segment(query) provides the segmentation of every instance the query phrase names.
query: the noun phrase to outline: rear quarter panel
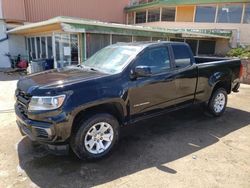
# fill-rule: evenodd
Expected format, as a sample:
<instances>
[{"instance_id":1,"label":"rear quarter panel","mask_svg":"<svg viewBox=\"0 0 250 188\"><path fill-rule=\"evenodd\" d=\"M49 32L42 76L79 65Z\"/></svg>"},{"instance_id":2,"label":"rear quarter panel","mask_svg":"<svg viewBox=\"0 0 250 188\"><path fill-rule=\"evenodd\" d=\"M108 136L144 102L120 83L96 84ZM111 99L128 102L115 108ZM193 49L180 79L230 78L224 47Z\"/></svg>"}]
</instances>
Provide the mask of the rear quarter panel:
<instances>
[{"instance_id":1,"label":"rear quarter panel","mask_svg":"<svg viewBox=\"0 0 250 188\"><path fill-rule=\"evenodd\" d=\"M230 91L239 81L240 64L241 64L240 60L236 59L234 60L225 60L210 62L198 64L198 80L196 94L195 98L196 102L201 102L208 101L211 95L216 84L221 81L226 82L230 84Z\"/></svg>"}]
</instances>

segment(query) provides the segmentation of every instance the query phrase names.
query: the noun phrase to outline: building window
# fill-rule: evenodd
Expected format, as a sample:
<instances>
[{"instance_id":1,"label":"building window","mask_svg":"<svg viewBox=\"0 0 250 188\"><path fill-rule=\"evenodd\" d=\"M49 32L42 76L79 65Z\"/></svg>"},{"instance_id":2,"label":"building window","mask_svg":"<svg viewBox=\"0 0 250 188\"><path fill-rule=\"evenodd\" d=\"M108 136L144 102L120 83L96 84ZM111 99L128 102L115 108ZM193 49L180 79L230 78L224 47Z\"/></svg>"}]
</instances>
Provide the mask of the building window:
<instances>
[{"instance_id":1,"label":"building window","mask_svg":"<svg viewBox=\"0 0 250 188\"><path fill-rule=\"evenodd\" d=\"M49 36L47 38L47 56L49 59L54 58L53 55L53 49L52 42L52 38L53 37Z\"/></svg>"},{"instance_id":2,"label":"building window","mask_svg":"<svg viewBox=\"0 0 250 188\"><path fill-rule=\"evenodd\" d=\"M71 64L78 64L78 48L79 50L78 41L78 35L76 34L70 34L70 46L71 50L70 48L71 52Z\"/></svg>"},{"instance_id":3,"label":"building window","mask_svg":"<svg viewBox=\"0 0 250 188\"><path fill-rule=\"evenodd\" d=\"M214 41L205 40L201 40L200 39L199 44L198 54L209 55L213 55L215 52L215 46L216 42Z\"/></svg>"},{"instance_id":4,"label":"building window","mask_svg":"<svg viewBox=\"0 0 250 188\"><path fill-rule=\"evenodd\" d=\"M93 33L89 34L88 32L86 40L88 41L86 41L87 45L86 43L87 49L87 58L88 58L101 49L109 45L110 45L110 35L106 34L91 34Z\"/></svg>"},{"instance_id":5,"label":"building window","mask_svg":"<svg viewBox=\"0 0 250 188\"><path fill-rule=\"evenodd\" d=\"M217 23L241 23L242 12L243 6L242 8L242 4L236 4L234 5L220 5L218 10Z\"/></svg>"},{"instance_id":6,"label":"building window","mask_svg":"<svg viewBox=\"0 0 250 188\"><path fill-rule=\"evenodd\" d=\"M146 21L146 11L142 11L144 12L136 12L136 23L145 23Z\"/></svg>"},{"instance_id":7,"label":"building window","mask_svg":"<svg viewBox=\"0 0 250 188\"><path fill-rule=\"evenodd\" d=\"M78 64L78 35L76 34L68 34L62 33L64 34L55 34L55 50L56 52L55 57L57 64L58 68L63 67L74 64Z\"/></svg>"},{"instance_id":8,"label":"building window","mask_svg":"<svg viewBox=\"0 0 250 188\"><path fill-rule=\"evenodd\" d=\"M55 46L56 52L55 56L58 68L63 67L70 65L71 58L70 57L70 48L69 39L69 35L65 34L56 34L55 37Z\"/></svg>"},{"instance_id":9,"label":"building window","mask_svg":"<svg viewBox=\"0 0 250 188\"><path fill-rule=\"evenodd\" d=\"M214 6L196 6L196 9L195 22L206 22L211 23L215 21L216 7Z\"/></svg>"},{"instance_id":10,"label":"building window","mask_svg":"<svg viewBox=\"0 0 250 188\"><path fill-rule=\"evenodd\" d=\"M153 10L148 10L148 22L155 22L160 21L160 9L151 9Z\"/></svg>"},{"instance_id":11,"label":"building window","mask_svg":"<svg viewBox=\"0 0 250 188\"><path fill-rule=\"evenodd\" d=\"M30 60L36 59L40 59L40 58L44 59L46 58L53 59L52 42L52 37L50 36L38 36L40 37L35 37L27 38L27 43L28 43L27 47L28 47L29 56Z\"/></svg>"},{"instance_id":12,"label":"building window","mask_svg":"<svg viewBox=\"0 0 250 188\"><path fill-rule=\"evenodd\" d=\"M132 36L122 35L112 35L112 44L114 44L118 42L132 42Z\"/></svg>"},{"instance_id":13,"label":"building window","mask_svg":"<svg viewBox=\"0 0 250 188\"><path fill-rule=\"evenodd\" d=\"M128 21L127 19L128 23L126 24L134 24L134 12L130 12L129 14L128 12Z\"/></svg>"},{"instance_id":14,"label":"building window","mask_svg":"<svg viewBox=\"0 0 250 188\"><path fill-rule=\"evenodd\" d=\"M31 59L37 59L36 52L35 42L35 38L32 37L31 40L31 50L30 51L31 55Z\"/></svg>"},{"instance_id":15,"label":"building window","mask_svg":"<svg viewBox=\"0 0 250 188\"><path fill-rule=\"evenodd\" d=\"M193 22L195 6L178 6L177 8L177 12L176 21L179 22Z\"/></svg>"},{"instance_id":16,"label":"building window","mask_svg":"<svg viewBox=\"0 0 250 188\"><path fill-rule=\"evenodd\" d=\"M29 60L33 59L32 58L31 47L31 38L27 38L27 42L28 52Z\"/></svg>"},{"instance_id":17,"label":"building window","mask_svg":"<svg viewBox=\"0 0 250 188\"><path fill-rule=\"evenodd\" d=\"M243 23L250 23L250 3L247 3L245 6L245 13Z\"/></svg>"},{"instance_id":18,"label":"building window","mask_svg":"<svg viewBox=\"0 0 250 188\"><path fill-rule=\"evenodd\" d=\"M151 41L151 37L139 36L134 36L133 42L134 41L138 41L136 42L143 41Z\"/></svg>"},{"instance_id":19,"label":"building window","mask_svg":"<svg viewBox=\"0 0 250 188\"><path fill-rule=\"evenodd\" d=\"M166 8L162 8L161 22L162 21L175 21L175 16L176 8L174 7L170 7Z\"/></svg>"},{"instance_id":20,"label":"building window","mask_svg":"<svg viewBox=\"0 0 250 188\"><path fill-rule=\"evenodd\" d=\"M46 37L41 37L41 58L46 58Z\"/></svg>"},{"instance_id":21,"label":"building window","mask_svg":"<svg viewBox=\"0 0 250 188\"><path fill-rule=\"evenodd\" d=\"M37 53L37 57L38 59L41 58L41 50L40 37L36 37Z\"/></svg>"}]
</instances>

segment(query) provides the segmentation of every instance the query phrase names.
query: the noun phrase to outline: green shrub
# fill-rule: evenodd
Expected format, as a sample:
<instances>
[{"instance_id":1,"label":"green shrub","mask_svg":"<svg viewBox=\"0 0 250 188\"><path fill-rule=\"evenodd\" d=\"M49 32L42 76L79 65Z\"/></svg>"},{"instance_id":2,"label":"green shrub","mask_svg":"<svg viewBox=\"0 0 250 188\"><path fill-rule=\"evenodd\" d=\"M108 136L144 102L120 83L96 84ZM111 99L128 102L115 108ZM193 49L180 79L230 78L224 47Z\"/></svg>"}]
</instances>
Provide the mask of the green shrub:
<instances>
[{"instance_id":1,"label":"green shrub","mask_svg":"<svg viewBox=\"0 0 250 188\"><path fill-rule=\"evenodd\" d=\"M242 58L246 59L244 58L250 59L250 51L249 49L238 47L240 48L235 48L230 50L227 54L227 55L231 57L237 57Z\"/></svg>"}]
</instances>

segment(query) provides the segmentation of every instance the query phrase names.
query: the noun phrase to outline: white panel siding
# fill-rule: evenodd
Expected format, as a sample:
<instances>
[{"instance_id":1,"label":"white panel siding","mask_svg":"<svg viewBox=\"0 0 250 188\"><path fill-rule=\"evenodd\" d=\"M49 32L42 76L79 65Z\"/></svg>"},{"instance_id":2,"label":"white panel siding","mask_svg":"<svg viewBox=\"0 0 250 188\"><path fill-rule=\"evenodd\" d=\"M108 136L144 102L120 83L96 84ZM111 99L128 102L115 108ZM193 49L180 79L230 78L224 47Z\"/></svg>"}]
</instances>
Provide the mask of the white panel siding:
<instances>
[{"instance_id":1,"label":"white panel siding","mask_svg":"<svg viewBox=\"0 0 250 188\"><path fill-rule=\"evenodd\" d=\"M8 20L21 21L25 21L26 19L25 11L24 0L1 0L2 2L3 18Z\"/></svg>"}]
</instances>

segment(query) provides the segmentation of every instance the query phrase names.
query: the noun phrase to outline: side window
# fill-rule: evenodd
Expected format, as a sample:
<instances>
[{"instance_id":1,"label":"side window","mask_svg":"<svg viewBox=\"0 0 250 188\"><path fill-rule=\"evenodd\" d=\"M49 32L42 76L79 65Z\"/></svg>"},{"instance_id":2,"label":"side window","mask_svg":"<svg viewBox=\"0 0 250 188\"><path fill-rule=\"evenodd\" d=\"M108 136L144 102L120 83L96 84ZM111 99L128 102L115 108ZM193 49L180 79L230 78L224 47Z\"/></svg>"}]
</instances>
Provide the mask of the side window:
<instances>
[{"instance_id":1,"label":"side window","mask_svg":"<svg viewBox=\"0 0 250 188\"><path fill-rule=\"evenodd\" d=\"M191 59L190 55L191 55L188 47L184 45L173 44L172 47L174 55L176 67L180 67L181 68L189 66L191 63Z\"/></svg>"},{"instance_id":2,"label":"side window","mask_svg":"<svg viewBox=\"0 0 250 188\"><path fill-rule=\"evenodd\" d=\"M138 58L136 62L136 66L149 66L151 69L153 74L162 72L167 69L170 68L170 60L168 50L166 47L158 47L154 48L146 49L142 55Z\"/></svg>"}]
</instances>

